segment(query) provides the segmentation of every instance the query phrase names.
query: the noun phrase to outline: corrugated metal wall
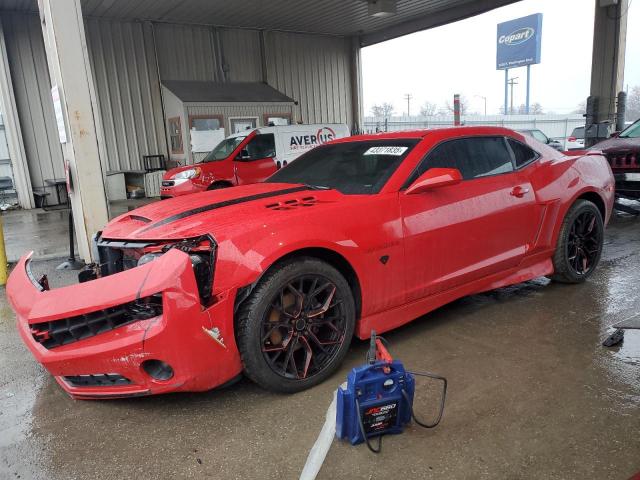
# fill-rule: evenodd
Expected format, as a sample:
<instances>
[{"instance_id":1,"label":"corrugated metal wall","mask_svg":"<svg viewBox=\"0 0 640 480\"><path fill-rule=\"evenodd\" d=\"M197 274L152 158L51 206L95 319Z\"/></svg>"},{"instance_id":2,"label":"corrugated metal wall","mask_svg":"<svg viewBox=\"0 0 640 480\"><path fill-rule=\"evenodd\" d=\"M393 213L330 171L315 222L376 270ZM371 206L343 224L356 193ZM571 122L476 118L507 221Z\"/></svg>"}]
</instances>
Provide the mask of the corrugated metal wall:
<instances>
[{"instance_id":1,"label":"corrugated metal wall","mask_svg":"<svg viewBox=\"0 0 640 480\"><path fill-rule=\"evenodd\" d=\"M34 189L47 189L50 201L55 197L55 187L45 187L44 180L63 177L65 176L61 149L53 109L50 80L39 19L36 15L26 14L1 13L17 109L22 131L32 185Z\"/></svg>"},{"instance_id":2,"label":"corrugated metal wall","mask_svg":"<svg viewBox=\"0 0 640 480\"><path fill-rule=\"evenodd\" d=\"M261 81L263 77L260 32L253 30L131 21L113 21L91 18L85 20L86 38L94 76L104 140L101 151L104 171L141 169L144 154L168 153L159 80ZM266 75L269 84L300 103L293 111L293 120L307 123L332 122L352 123L351 60L350 39L339 37L273 32L264 32L264 44ZM15 93L33 188L43 188L45 179L65 176L50 92L50 84L39 18L33 14L2 13L2 17ZM245 115L243 107L238 106L238 116Z\"/></svg>"},{"instance_id":3,"label":"corrugated metal wall","mask_svg":"<svg viewBox=\"0 0 640 480\"><path fill-rule=\"evenodd\" d=\"M4 123L0 123L0 173L0 177L10 177L15 187L15 180L9 154L6 132ZM1 194L5 202L8 201L12 202L15 200L15 196L12 191L15 189L11 189L5 194ZM0 122L2 122L2 120L0 116Z\"/></svg>"},{"instance_id":4,"label":"corrugated metal wall","mask_svg":"<svg viewBox=\"0 0 640 480\"><path fill-rule=\"evenodd\" d=\"M151 25L138 22L117 22L87 19L85 25L88 50L96 87L105 143L106 156L103 160L105 171L142 169L142 155L167 154L159 82L153 47Z\"/></svg>"},{"instance_id":5,"label":"corrugated metal wall","mask_svg":"<svg viewBox=\"0 0 640 480\"><path fill-rule=\"evenodd\" d=\"M300 103L295 120L307 123L324 122L341 122L352 124L350 64L351 60L350 40L341 37L275 32L265 32L265 57L267 80L269 84ZM262 81L262 64L259 32L255 30L217 29L207 27L166 24L154 24L161 78L176 80L206 80L221 81L223 68L228 81ZM219 39L222 56L216 48L216 30Z\"/></svg>"},{"instance_id":6,"label":"corrugated metal wall","mask_svg":"<svg viewBox=\"0 0 640 480\"><path fill-rule=\"evenodd\" d=\"M260 40L260 35L258 31L252 30L226 29L220 29L218 30L224 56L224 62L228 81L262 81L262 66Z\"/></svg>"},{"instance_id":7,"label":"corrugated metal wall","mask_svg":"<svg viewBox=\"0 0 640 480\"><path fill-rule=\"evenodd\" d=\"M267 76L269 84L299 102L300 116L299 120L305 123L335 122L352 124L352 104L350 70L350 41L346 38L276 32L266 32L265 37Z\"/></svg>"},{"instance_id":8,"label":"corrugated metal wall","mask_svg":"<svg viewBox=\"0 0 640 480\"><path fill-rule=\"evenodd\" d=\"M160 75L163 80L188 80L221 81L219 58L216 52L215 40L212 28L203 26L168 24L154 24L158 61L160 69Z\"/></svg>"}]
</instances>

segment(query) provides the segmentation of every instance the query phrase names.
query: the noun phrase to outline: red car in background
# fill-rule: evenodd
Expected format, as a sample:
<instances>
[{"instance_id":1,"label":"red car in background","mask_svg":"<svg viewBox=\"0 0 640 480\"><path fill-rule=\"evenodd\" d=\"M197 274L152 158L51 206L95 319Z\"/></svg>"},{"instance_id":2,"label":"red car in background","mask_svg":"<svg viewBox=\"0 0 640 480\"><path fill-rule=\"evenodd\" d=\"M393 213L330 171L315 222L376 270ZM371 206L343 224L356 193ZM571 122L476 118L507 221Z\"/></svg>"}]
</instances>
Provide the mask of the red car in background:
<instances>
[{"instance_id":1,"label":"red car in background","mask_svg":"<svg viewBox=\"0 0 640 480\"><path fill-rule=\"evenodd\" d=\"M491 127L466 127L426 131L397 132L346 138L315 148L262 183L167 200L130 211L110 222L96 239L99 262L80 274L84 283L50 290L46 281L35 281L29 270L29 254L21 259L10 276L7 291L24 342L67 392L77 398L112 398L180 391L203 391L223 384L243 373L266 389L292 393L324 381L341 363L354 336L366 340L373 329L382 334L460 297L547 275L560 282L577 283L586 280L597 267L614 198L614 182L608 162L598 151L571 157L511 130Z\"/></svg>"},{"instance_id":2,"label":"red car in background","mask_svg":"<svg viewBox=\"0 0 640 480\"><path fill-rule=\"evenodd\" d=\"M614 134L611 138L602 141L591 147L591 150L601 151L608 160L614 174L616 181L616 193L620 196L636 200L640 199L640 118L628 127L619 133Z\"/></svg>"}]
</instances>

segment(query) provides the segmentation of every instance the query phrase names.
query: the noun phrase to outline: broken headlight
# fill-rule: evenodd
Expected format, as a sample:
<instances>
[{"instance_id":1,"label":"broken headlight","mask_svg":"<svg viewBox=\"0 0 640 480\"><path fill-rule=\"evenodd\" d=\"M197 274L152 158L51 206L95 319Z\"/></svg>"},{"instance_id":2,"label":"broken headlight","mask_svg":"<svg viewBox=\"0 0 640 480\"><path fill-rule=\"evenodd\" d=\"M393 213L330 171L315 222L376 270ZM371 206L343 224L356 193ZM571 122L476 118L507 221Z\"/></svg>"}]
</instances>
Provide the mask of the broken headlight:
<instances>
[{"instance_id":1,"label":"broken headlight","mask_svg":"<svg viewBox=\"0 0 640 480\"><path fill-rule=\"evenodd\" d=\"M87 267L87 271L83 271L79 276L81 282L116 273L149 263L157 259L170 250L175 248L189 255L198 287L201 303L206 306L211 300L216 249L216 243L208 234L204 236L172 242L163 243L155 242L140 242L114 241L98 239L97 245L99 257L99 264L94 264Z\"/></svg>"}]
</instances>

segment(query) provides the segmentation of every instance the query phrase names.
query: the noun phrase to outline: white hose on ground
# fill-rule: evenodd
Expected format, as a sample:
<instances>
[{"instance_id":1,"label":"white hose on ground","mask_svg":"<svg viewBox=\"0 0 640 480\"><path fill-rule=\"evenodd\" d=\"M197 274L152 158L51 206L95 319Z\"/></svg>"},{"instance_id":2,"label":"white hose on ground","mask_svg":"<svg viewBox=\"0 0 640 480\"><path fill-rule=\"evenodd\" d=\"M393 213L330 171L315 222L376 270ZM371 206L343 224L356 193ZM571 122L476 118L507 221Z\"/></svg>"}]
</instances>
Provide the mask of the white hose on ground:
<instances>
[{"instance_id":1,"label":"white hose on ground","mask_svg":"<svg viewBox=\"0 0 640 480\"><path fill-rule=\"evenodd\" d=\"M336 424L336 399L337 391L334 391L333 399L327 411L325 422L320 433L308 455L306 463L300 476L300 480L314 480L319 472L335 436Z\"/></svg>"}]
</instances>

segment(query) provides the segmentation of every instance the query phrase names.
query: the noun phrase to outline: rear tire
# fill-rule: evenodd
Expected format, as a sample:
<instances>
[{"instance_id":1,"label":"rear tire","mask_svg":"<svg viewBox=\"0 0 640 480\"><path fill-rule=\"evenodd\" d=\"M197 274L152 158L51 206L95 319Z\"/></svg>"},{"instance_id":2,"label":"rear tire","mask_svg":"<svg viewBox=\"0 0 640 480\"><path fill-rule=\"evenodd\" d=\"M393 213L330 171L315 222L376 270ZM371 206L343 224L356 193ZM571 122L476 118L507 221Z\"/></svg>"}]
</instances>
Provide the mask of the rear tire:
<instances>
[{"instance_id":1,"label":"rear tire","mask_svg":"<svg viewBox=\"0 0 640 480\"><path fill-rule=\"evenodd\" d=\"M561 227L555 252L553 257L554 273L551 278L555 281L563 283L580 283L585 281L593 272L597 266L601 257L604 237L604 226L602 216L596 205L586 200L578 200L571 206L564 219Z\"/></svg>"},{"instance_id":2,"label":"rear tire","mask_svg":"<svg viewBox=\"0 0 640 480\"><path fill-rule=\"evenodd\" d=\"M315 258L301 257L283 263L272 269L263 277L250 295L242 304L236 316L237 342L245 373L253 381L268 390L284 393L293 393L309 388L323 381L335 371L342 362L349 348L355 326L355 303L349 285L342 275L332 266Z\"/></svg>"}]
</instances>

